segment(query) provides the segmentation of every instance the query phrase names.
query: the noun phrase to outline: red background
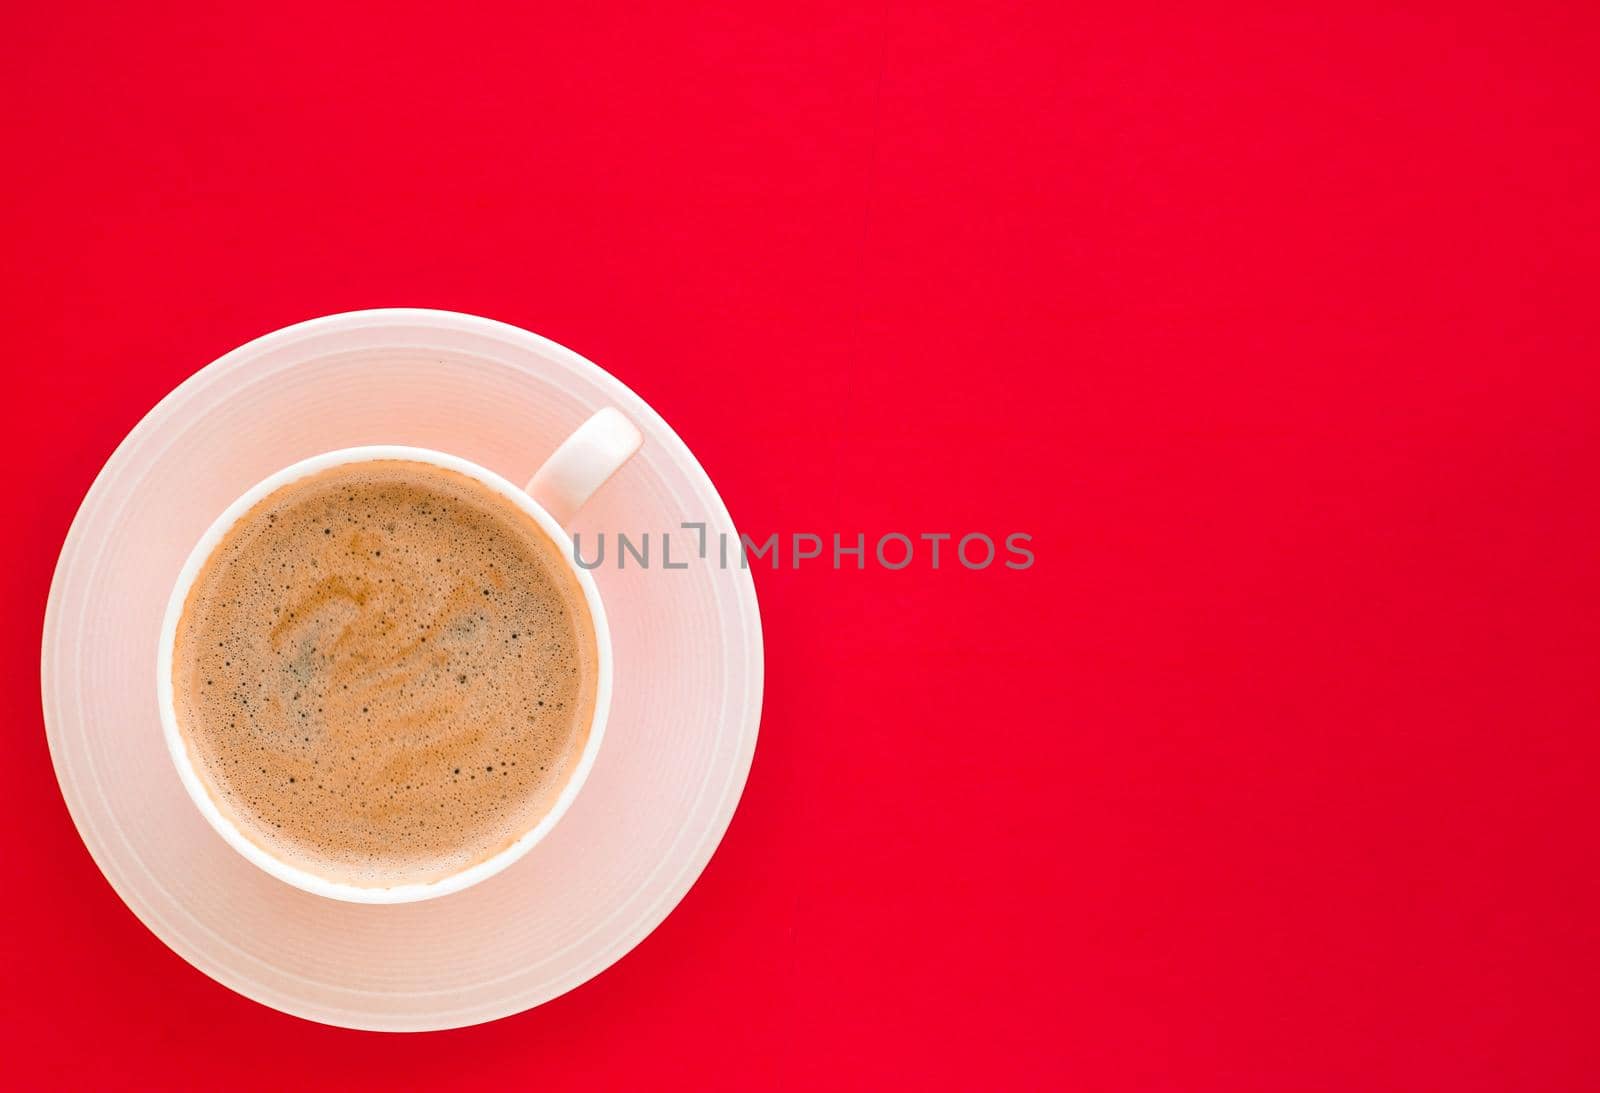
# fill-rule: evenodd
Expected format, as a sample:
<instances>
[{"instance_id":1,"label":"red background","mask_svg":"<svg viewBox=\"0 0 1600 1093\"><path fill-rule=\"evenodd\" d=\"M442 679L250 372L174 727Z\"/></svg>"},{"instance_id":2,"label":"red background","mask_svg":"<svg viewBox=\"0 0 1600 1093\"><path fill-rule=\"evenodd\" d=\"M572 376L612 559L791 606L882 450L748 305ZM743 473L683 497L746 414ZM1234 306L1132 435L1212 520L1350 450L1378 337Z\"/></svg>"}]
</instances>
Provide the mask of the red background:
<instances>
[{"instance_id":1,"label":"red background","mask_svg":"<svg viewBox=\"0 0 1600 1093\"><path fill-rule=\"evenodd\" d=\"M1593 4L1253 6L842 5L676 13L526 5L63 5L15 10L0 44L4 126L5 457L14 478L5 538L4 839L4 1074L18 1085L512 1084L530 1088L1056 1087L1077 1090L1534 1090L1595 1088L1597 666L1596 258L1600 258L1599 25ZM399 1038L316 1027L232 995L174 957L123 908L78 842L49 768L34 671L48 578L73 511L118 439L171 387L229 347L319 313L413 304L482 313L540 331L592 357L652 402L700 455L744 531L1030 531L1033 570L758 571L769 678L760 743L742 807L704 877L657 933L600 978L543 1008L476 1029Z\"/></svg>"}]
</instances>

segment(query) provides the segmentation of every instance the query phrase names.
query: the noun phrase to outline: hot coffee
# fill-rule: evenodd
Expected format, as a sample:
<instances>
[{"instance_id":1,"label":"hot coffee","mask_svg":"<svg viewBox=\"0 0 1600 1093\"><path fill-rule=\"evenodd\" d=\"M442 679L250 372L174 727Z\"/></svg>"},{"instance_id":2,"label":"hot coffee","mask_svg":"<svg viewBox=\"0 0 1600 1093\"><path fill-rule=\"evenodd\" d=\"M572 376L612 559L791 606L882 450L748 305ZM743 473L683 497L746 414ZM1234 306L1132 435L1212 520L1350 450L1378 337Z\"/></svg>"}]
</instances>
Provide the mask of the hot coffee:
<instances>
[{"instance_id":1,"label":"hot coffee","mask_svg":"<svg viewBox=\"0 0 1600 1093\"><path fill-rule=\"evenodd\" d=\"M535 827L570 779L588 738L596 700L596 637L585 597L557 544L520 507L473 477L410 459L342 464L284 486L255 505L232 526L193 581L178 624L173 659L174 712L185 745L216 806L254 843L293 866L347 884L383 887L436 880L489 858Z\"/></svg>"}]
</instances>

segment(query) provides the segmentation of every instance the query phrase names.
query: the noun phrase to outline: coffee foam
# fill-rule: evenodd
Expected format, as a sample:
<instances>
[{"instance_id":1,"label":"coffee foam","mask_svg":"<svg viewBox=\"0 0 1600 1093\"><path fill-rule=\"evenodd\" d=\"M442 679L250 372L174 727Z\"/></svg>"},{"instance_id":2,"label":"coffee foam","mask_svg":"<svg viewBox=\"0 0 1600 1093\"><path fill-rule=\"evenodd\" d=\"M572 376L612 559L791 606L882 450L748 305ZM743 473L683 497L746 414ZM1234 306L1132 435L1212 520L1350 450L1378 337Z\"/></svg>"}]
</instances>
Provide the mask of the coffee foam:
<instances>
[{"instance_id":1,"label":"coffee foam","mask_svg":"<svg viewBox=\"0 0 1600 1093\"><path fill-rule=\"evenodd\" d=\"M380 887L440 879L490 857L536 826L572 775L588 737L595 701L596 639L584 595L555 541L509 500L465 475L422 462L384 459L334 467L276 490L236 522L202 568L186 600L177 631L173 671L176 721L217 807L252 841L292 865L335 881Z\"/></svg>"}]
</instances>

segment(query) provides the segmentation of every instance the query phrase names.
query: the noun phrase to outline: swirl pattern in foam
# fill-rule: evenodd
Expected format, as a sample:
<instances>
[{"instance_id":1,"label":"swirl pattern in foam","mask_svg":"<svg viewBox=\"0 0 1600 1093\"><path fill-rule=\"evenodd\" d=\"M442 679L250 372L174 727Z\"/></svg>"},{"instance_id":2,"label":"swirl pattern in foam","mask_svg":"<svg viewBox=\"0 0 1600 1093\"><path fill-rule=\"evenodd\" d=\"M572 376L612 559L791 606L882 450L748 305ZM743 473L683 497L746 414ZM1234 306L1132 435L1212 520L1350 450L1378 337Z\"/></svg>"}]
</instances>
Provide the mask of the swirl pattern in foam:
<instances>
[{"instance_id":1,"label":"swirl pattern in foam","mask_svg":"<svg viewBox=\"0 0 1600 1093\"><path fill-rule=\"evenodd\" d=\"M597 673L595 634L582 590L553 542L525 512L483 484L451 470L408 460L380 460L336 466L276 490L237 521L208 559L187 597L177 631L173 677L178 725L215 802L248 838L290 864L343 883L380 887L437 880L492 856L533 828L554 803L580 758L592 721Z\"/></svg>"}]
</instances>

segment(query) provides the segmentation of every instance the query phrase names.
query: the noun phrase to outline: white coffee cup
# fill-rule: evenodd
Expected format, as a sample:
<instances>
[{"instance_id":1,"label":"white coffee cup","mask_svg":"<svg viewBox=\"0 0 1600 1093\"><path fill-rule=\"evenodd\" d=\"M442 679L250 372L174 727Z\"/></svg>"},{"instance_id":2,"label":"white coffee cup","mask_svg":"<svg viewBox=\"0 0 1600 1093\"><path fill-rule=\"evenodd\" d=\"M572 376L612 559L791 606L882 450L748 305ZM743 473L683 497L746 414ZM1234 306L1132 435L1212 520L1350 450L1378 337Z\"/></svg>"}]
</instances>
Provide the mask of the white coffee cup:
<instances>
[{"instance_id":1,"label":"white coffee cup","mask_svg":"<svg viewBox=\"0 0 1600 1093\"><path fill-rule=\"evenodd\" d=\"M157 693L166 743L183 785L201 814L231 847L269 874L309 893L352 902L378 904L411 902L458 892L502 871L525 854L547 834L568 810L593 766L602 741L612 689L612 648L603 605L591 574L574 562L572 543L564 527L589 498L640 448L643 435L614 407L599 410L563 442L523 488L468 460L428 449L399 446L371 446L342 449L304 459L264 479L231 504L204 533L183 566L168 602L158 648ZM322 877L283 861L248 838L218 807L178 726L174 703L173 658L178 626L190 589L208 558L234 524L260 501L285 485L335 466L371 460L411 460L443 467L471 477L525 511L556 544L583 593L592 620L597 650L597 675L593 715L585 747L568 782L538 824L494 856L435 881L382 888L359 886Z\"/></svg>"}]
</instances>

